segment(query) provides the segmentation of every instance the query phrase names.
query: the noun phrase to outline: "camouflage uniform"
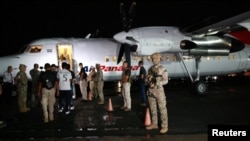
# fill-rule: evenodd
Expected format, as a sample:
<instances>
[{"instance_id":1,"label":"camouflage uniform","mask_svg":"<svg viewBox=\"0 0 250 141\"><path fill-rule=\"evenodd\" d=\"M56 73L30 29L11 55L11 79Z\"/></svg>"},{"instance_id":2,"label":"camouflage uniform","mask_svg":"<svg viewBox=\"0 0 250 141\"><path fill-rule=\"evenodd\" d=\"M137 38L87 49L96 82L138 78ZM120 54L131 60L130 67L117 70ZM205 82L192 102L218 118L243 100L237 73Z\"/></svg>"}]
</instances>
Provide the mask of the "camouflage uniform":
<instances>
[{"instance_id":1,"label":"camouflage uniform","mask_svg":"<svg viewBox=\"0 0 250 141\"><path fill-rule=\"evenodd\" d=\"M18 101L19 111L22 112L26 112L30 109L26 107L27 97L28 81L28 79L26 73L25 74L26 66L24 64L20 64L19 69L21 70L17 73L16 78L17 89L18 95Z\"/></svg>"},{"instance_id":2,"label":"camouflage uniform","mask_svg":"<svg viewBox=\"0 0 250 141\"><path fill-rule=\"evenodd\" d=\"M157 106L158 106L160 113L161 125L162 129L161 129L160 133L166 133L168 130L168 117L166 103L167 105L166 98L163 86L164 85L168 83L168 74L166 69L162 65L158 63L159 64L154 64L153 66L149 68L147 78L148 82L149 80L150 86L148 92L148 99L150 110L152 117L152 125L151 125L148 127L146 127L147 130L156 129L158 128L158 123Z\"/></svg>"},{"instance_id":3,"label":"camouflage uniform","mask_svg":"<svg viewBox=\"0 0 250 141\"><path fill-rule=\"evenodd\" d=\"M31 72L30 73L32 80L32 86L31 101L31 106L34 107L36 103L37 98L36 93L37 95L38 80L40 75L40 71L38 69L39 65L38 67L38 64L35 64L33 69L29 71Z\"/></svg>"},{"instance_id":4,"label":"camouflage uniform","mask_svg":"<svg viewBox=\"0 0 250 141\"><path fill-rule=\"evenodd\" d=\"M94 80L95 78L95 74L96 72L94 67L91 67L91 71L88 76L89 86L89 90L90 88L89 94L91 98L96 98L97 96L95 92L95 85L93 84L95 84Z\"/></svg>"},{"instance_id":5,"label":"camouflage uniform","mask_svg":"<svg viewBox=\"0 0 250 141\"><path fill-rule=\"evenodd\" d=\"M95 75L95 79L94 77L95 85L94 83L95 89L95 93L98 97L99 95L100 102L99 100L98 104L104 104L104 99L103 88L104 84L103 77L103 73L100 67L100 64L96 64L97 73L96 71Z\"/></svg>"}]
</instances>

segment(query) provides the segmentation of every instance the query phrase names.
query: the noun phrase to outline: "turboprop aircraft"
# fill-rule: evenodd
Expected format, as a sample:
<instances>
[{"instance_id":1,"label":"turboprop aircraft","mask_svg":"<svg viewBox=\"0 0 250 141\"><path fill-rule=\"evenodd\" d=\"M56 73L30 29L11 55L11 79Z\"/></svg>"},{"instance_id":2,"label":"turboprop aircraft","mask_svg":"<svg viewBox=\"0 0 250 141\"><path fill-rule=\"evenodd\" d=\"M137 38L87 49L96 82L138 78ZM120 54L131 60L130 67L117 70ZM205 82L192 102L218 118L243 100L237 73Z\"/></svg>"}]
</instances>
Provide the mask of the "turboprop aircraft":
<instances>
[{"instance_id":1,"label":"turboprop aircraft","mask_svg":"<svg viewBox=\"0 0 250 141\"><path fill-rule=\"evenodd\" d=\"M92 38L88 39L82 38L47 38L36 40L30 43L24 48L22 52L14 55L0 57L0 74L2 75L10 64L14 69L13 72L14 77L18 71L19 64L25 64L27 68L26 72L30 80L31 78L28 71L32 69L35 62L42 66L46 63L57 64L59 67L62 61L62 54L67 53L68 59L68 63L70 63L72 67L71 69L75 72L79 71L78 64L82 63L88 73L91 66L95 66L96 63L100 63L104 74L104 81L119 81L122 73L122 63L117 63L117 52L121 44L112 39L104 38ZM250 69L250 46L247 46L243 49L236 52L230 53L226 56L219 55L213 56L202 56L200 59L200 76L206 76L223 75L232 73L243 72ZM197 70L196 63L196 59L180 52L170 53L166 52L161 54L163 57L161 62L167 69L170 79L175 78L182 78L189 77L189 75L195 75ZM135 53L131 53L131 66L132 78L135 78L139 71L138 62L143 59L145 68L148 69L152 64L150 55L139 55ZM203 87L201 88L196 88L199 93L204 93L208 87ZM157 52L160 50L156 49L151 52ZM123 55L121 60L125 60Z\"/></svg>"},{"instance_id":2,"label":"turboprop aircraft","mask_svg":"<svg viewBox=\"0 0 250 141\"><path fill-rule=\"evenodd\" d=\"M235 31L230 34L225 34L228 36L220 36L224 38L219 38L218 34L213 34L209 32L204 36L197 36L191 37L183 34L175 27L141 27L143 28L130 29L127 31L116 34L113 39L107 38L46 38L33 41L26 45L20 53L8 56L0 57L0 74L1 76L10 64L14 68L13 75L15 75L18 71L19 64L25 64L27 67L27 74L29 79L31 79L28 71L32 69L35 62L42 66L46 63L56 64L60 67L61 62L66 61L71 65L71 69L75 72L79 72L78 64L83 63L85 70L89 73L91 65L93 66L97 63L101 64L101 68L104 73L104 81L119 81L122 73L122 65L120 61L125 60L129 60L132 73L132 78L135 78L139 71L138 62L143 59L145 68L148 69L152 64L150 55L155 52L159 52L163 55L162 64L167 68L170 79L177 78L190 77L197 93L202 94L206 93L207 87L205 83L199 79L200 76L223 75L234 73L242 72L250 69L250 46L232 35L237 35ZM241 29L244 27L249 30L249 22L242 22L237 29ZM220 28L219 33L230 33ZM124 47L125 55L122 51L124 44L129 44ZM195 75L197 76L195 80L192 79ZM249 19L249 11L247 15Z\"/></svg>"},{"instance_id":3,"label":"turboprop aircraft","mask_svg":"<svg viewBox=\"0 0 250 141\"><path fill-rule=\"evenodd\" d=\"M206 83L200 79L200 76L215 75L225 75L229 73L240 72L245 71L250 69L250 58L249 54L250 36L250 11L247 11L236 16L214 23L210 20L211 25L206 25L206 23L195 24L184 28L180 28L173 26L158 26L131 28L134 15L135 7L136 3L132 3L127 18L125 7L122 2L120 6L120 11L122 19L122 23L124 31L118 33L114 35L114 39L122 44L118 53L117 52L118 60L118 64L124 54L126 59L127 60L131 61L131 54L138 56L145 56L150 55L154 52L163 53L164 59L168 60L172 57L173 61L161 62L167 66L170 77L189 77L191 81L194 85L197 93L204 94L207 89ZM177 65L175 61L178 61Z\"/></svg>"}]
</instances>

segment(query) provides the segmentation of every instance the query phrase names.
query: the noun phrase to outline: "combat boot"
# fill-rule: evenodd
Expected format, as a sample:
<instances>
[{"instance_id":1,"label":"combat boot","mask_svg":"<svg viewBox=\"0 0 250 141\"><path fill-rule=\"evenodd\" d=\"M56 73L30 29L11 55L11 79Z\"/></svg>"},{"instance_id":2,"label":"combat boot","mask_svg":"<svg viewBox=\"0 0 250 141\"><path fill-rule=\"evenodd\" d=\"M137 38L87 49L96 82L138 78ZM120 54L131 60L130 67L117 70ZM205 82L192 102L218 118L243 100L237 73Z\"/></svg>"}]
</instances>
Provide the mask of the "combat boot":
<instances>
[{"instance_id":1,"label":"combat boot","mask_svg":"<svg viewBox=\"0 0 250 141\"><path fill-rule=\"evenodd\" d=\"M53 116L49 118L49 121L54 121L54 117Z\"/></svg>"},{"instance_id":2,"label":"combat boot","mask_svg":"<svg viewBox=\"0 0 250 141\"><path fill-rule=\"evenodd\" d=\"M25 105L24 108L27 112L28 111L31 109L29 107L28 109Z\"/></svg>"},{"instance_id":3,"label":"combat boot","mask_svg":"<svg viewBox=\"0 0 250 141\"><path fill-rule=\"evenodd\" d=\"M22 113L26 113L27 111L23 106L19 108L19 112Z\"/></svg>"},{"instance_id":4,"label":"combat boot","mask_svg":"<svg viewBox=\"0 0 250 141\"><path fill-rule=\"evenodd\" d=\"M129 112L127 111L131 111L131 108L125 108L124 111Z\"/></svg>"},{"instance_id":5,"label":"combat boot","mask_svg":"<svg viewBox=\"0 0 250 141\"><path fill-rule=\"evenodd\" d=\"M48 123L49 121L49 119L48 118L44 118L44 123Z\"/></svg>"},{"instance_id":6,"label":"combat boot","mask_svg":"<svg viewBox=\"0 0 250 141\"><path fill-rule=\"evenodd\" d=\"M163 127L160 131L161 134L167 133L168 132L168 128L167 127Z\"/></svg>"},{"instance_id":7,"label":"combat boot","mask_svg":"<svg viewBox=\"0 0 250 141\"><path fill-rule=\"evenodd\" d=\"M158 129L158 126L156 125L152 125L154 124L151 125L146 127L146 130Z\"/></svg>"}]
</instances>

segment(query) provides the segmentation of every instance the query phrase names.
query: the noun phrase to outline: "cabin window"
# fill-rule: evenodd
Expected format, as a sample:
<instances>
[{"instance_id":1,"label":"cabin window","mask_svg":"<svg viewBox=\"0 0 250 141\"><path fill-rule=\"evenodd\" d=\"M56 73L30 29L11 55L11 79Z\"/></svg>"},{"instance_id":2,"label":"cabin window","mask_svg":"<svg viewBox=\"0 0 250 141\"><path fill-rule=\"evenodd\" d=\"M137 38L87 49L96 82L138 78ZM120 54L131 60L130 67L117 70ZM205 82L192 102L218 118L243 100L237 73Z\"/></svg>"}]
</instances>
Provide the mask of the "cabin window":
<instances>
[{"instance_id":1,"label":"cabin window","mask_svg":"<svg viewBox=\"0 0 250 141\"><path fill-rule=\"evenodd\" d=\"M150 61L151 59L151 57L149 56L147 56L147 61Z\"/></svg>"},{"instance_id":2,"label":"cabin window","mask_svg":"<svg viewBox=\"0 0 250 141\"><path fill-rule=\"evenodd\" d=\"M136 56L133 57L134 61L138 61L138 57Z\"/></svg>"},{"instance_id":3,"label":"cabin window","mask_svg":"<svg viewBox=\"0 0 250 141\"><path fill-rule=\"evenodd\" d=\"M105 62L109 62L109 56L105 56Z\"/></svg>"},{"instance_id":4,"label":"cabin window","mask_svg":"<svg viewBox=\"0 0 250 141\"><path fill-rule=\"evenodd\" d=\"M29 52L30 53L39 53L41 51L42 47L41 45L37 45L35 46L31 46Z\"/></svg>"},{"instance_id":5,"label":"cabin window","mask_svg":"<svg viewBox=\"0 0 250 141\"><path fill-rule=\"evenodd\" d=\"M219 56L215 57L219 60L221 60L221 56Z\"/></svg>"},{"instance_id":6,"label":"cabin window","mask_svg":"<svg viewBox=\"0 0 250 141\"><path fill-rule=\"evenodd\" d=\"M160 61L163 61L164 60L164 56L162 54L162 58L161 56Z\"/></svg>"},{"instance_id":7,"label":"cabin window","mask_svg":"<svg viewBox=\"0 0 250 141\"><path fill-rule=\"evenodd\" d=\"M233 55L233 59L237 59L236 55Z\"/></svg>"},{"instance_id":8,"label":"cabin window","mask_svg":"<svg viewBox=\"0 0 250 141\"><path fill-rule=\"evenodd\" d=\"M173 61L176 61L177 59L176 55L173 55Z\"/></svg>"},{"instance_id":9,"label":"cabin window","mask_svg":"<svg viewBox=\"0 0 250 141\"><path fill-rule=\"evenodd\" d=\"M142 56L141 59L141 61L144 61L144 56Z\"/></svg>"},{"instance_id":10,"label":"cabin window","mask_svg":"<svg viewBox=\"0 0 250 141\"><path fill-rule=\"evenodd\" d=\"M115 56L112 57L113 62L116 62L117 61L117 57Z\"/></svg>"},{"instance_id":11,"label":"cabin window","mask_svg":"<svg viewBox=\"0 0 250 141\"><path fill-rule=\"evenodd\" d=\"M166 61L170 61L170 58L167 54L166 59Z\"/></svg>"},{"instance_id":12,"label":"cabin window","mask_svg":"<svg viewBox=\"0 0 250 141\"><path fill-rule=\"evenodd\" d=\"M235 55L229 55L228 58L229 60L233 60L237 58L236 57Z\"/></svg>"}]
</instances>

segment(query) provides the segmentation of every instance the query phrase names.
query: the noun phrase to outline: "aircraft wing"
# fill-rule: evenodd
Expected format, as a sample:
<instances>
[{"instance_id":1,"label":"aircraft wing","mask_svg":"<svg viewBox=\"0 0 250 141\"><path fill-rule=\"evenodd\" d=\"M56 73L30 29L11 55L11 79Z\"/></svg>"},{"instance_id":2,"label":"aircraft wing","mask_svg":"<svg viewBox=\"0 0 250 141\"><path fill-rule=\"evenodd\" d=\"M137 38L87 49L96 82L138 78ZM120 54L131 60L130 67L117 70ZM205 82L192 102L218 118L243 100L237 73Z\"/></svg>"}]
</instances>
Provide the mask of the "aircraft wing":
<instances>
[{"instance_id":1,"label":"aircraft wing","mask_svg":"<svg viewBox=\"0 0 250 141\"><path fill-rule=\"evenodd\" d=\"M246 11L248 12L245 12L236 16L214 23L212 23L214 20L209 19L200 23L182 28L179 30L186 35L191 36L213 35L218 34L224 34L233 32L237 31L246 30L250 31L250 11ZM212 24L208 25L206 25L210 23Z\"/></svg>"}]
</instances>

